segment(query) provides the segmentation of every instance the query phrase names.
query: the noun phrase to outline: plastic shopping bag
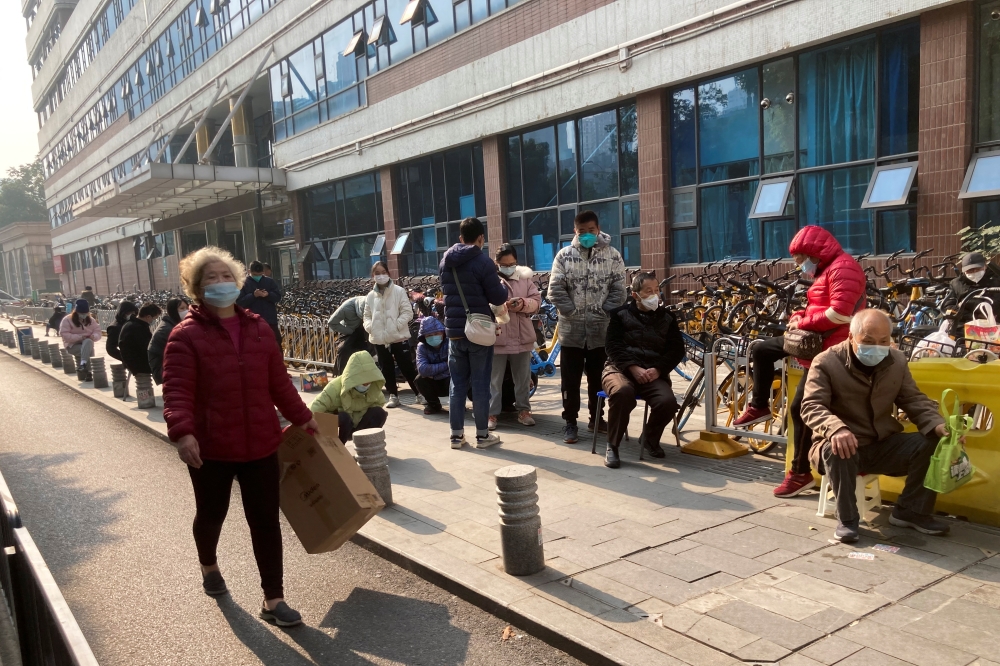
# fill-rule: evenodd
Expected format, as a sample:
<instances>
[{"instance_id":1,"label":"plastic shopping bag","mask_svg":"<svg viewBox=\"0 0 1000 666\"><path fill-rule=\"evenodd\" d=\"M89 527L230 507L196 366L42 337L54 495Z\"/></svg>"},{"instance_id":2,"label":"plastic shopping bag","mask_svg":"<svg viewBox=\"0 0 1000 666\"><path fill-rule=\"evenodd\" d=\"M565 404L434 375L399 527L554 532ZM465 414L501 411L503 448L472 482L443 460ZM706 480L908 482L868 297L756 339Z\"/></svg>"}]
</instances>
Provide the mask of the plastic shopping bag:
<instances>
[{"instance_id":1,"label":"plastic shopping bag","mask_svg":"<svg viewBox=\"0 0 1000 666\"><path fill-rule=\"evenodd\" d=\"M933 332L920 340L915 346L911 356L911 360L927 357L953 357L956 346L955 340L949 334L951 324L949 320L945 320L941 325L938 331Z\"/></svg>"},{"instance_id":2,"label":"plastic shopping bag","mask_svg":"<svg viewBox=\"0 0 1000 666\"><path fill-rule=\"evenodd\" d=\"M949 388L942 393L941 406L948 428L948 434L941 438L931 459L924 481L925 487L940 494L952 492L970 480L974 474L975 470L960 440L972 425L972 418L961 413L961 407L957 394ZM949 393L953 396L952 408L949 412L946 401Z\"/></svg>"},{"instance_id":3,"label":"plastic shopping bag","mask_svg":"<svg viewBox=\"0 0 1000 666\"><path fill-rule=\"evenodd\" d=\"M980 303L973 312L973 319L965 324L965 336L967 340L974 340L986 342L997 342L1000 338L1000 326L998 326L990 303ZM970 349L981 348L985 345L977 345L969 344Z\"/></svg>"}]
</instances>

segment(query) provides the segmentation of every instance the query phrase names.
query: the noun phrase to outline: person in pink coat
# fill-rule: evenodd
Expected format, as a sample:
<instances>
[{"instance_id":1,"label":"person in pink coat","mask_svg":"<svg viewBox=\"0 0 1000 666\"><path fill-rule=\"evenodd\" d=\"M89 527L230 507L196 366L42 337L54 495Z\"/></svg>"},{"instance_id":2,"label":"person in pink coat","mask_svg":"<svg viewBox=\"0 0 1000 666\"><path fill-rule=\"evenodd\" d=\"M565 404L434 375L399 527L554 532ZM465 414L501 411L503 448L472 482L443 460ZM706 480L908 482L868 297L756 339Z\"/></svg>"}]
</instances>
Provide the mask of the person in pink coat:
<instances>
[{"instance_id":1,"label":"person in pink coat","mask_svg":"<svg viewBox=\"0 0 1000 666\"><path fill-rule=\"evenodd\" d=\"M499 325L492 366L489 429L494 430L497 425L497 417L501 410L503 384L507 366L510 365L515 391L515 405L518 412L518 422L527 426L536 425L530 410L531 352L535 347L536 337L530 316L539 310L541 297L530 268L517 265L517 252L514 246L505 243L498 250L495 257L501 282L508 293L507 307L510 317L509 323Z\"/></svg>"},{"instance_id":2,"label":"person in pink coat","mask_svg":"<svg viewBox=\"0 0 1000 666\"><path fill-rule=\"evenodd\" d=\"M92 381L90 365L90 360L94 352L94 343L100 340L102 336L100 326L96 318L90 315L90 305L87 300L81 298L76 301L72 314L63 318L59 328L59 333L62 339L64 347L76 358L80 370L84 371L85 381Z\"/></svg>"}]
</instances>

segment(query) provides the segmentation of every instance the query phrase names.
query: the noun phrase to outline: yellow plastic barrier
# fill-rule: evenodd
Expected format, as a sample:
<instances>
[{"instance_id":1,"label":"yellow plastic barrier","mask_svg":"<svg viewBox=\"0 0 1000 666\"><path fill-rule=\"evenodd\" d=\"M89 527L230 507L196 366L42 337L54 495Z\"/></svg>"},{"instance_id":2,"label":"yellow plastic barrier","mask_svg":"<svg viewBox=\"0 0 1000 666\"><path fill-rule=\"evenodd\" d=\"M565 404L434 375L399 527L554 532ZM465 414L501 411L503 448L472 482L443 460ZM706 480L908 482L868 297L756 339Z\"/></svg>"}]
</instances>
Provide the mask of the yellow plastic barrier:
<instances>
[{"instance_id":1,"label":"yellow plastic barrier","mask_svg":"<svg viewBox=\"0 0 1000 666\"><path fill-rule=\"evenodd\" d=\"M799 367L797 363L789 363L786 372L786 379L787 385L785 395L789 405L796 392L799 383L804 380L804 376L805 372ZM786 434L787 438L785 464L785 468L786 474L791 468L794 455L793 449L794 433L794 426L789 412L786 417L787 421Z\"/></svg>"},{"instance_id":2,"label":"yellow plastic barrier","mask_svg":"<svg viewBox=\"0 0 1000 666\"><path fill-rule=\"evenodd\" d=\"M1000 361L981 364L963 359L941 358L925 358L909 364L911 372L919 388L933 400L938 401L944 389L949 388L956 391L963 405L982 404L995 416L992 430L971 430L966 437L966 450L976 470L974 478L956 491L937 497L936 510L967 518L974 522L1000 527L1000 487L995 483L1000 477L1000 380ZM881 476L880 481L881 497L893 502L902 490L905 478ZM786 395L793 396L804 373L791 366L787 372L788 390ZM790 469L793 456L793 448L790 444L786 449L786 471ZM789 417L788 428L788 441L793 442L792 423ZM907 431L916 430L912 424L907 424Z\"/></svg>"}]
</instances>

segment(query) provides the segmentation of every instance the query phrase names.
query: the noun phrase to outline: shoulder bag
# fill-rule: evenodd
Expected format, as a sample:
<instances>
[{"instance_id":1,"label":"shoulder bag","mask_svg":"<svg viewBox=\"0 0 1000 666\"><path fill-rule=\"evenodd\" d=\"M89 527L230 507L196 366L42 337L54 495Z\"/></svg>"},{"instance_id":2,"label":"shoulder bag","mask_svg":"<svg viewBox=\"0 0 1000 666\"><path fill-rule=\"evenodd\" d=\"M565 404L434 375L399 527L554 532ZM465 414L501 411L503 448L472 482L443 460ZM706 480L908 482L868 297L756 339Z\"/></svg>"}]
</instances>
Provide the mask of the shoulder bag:
<instances>
[{"instance_id":1,"label":"shoulder bag","mask_svg":"<svg viewBox=\"0 0 1000 666\"><path fill-rule=\"evenodd\" d=\"M465 297L456 269L452 268L453 274L466 315L466 323L464 329L465 336L470 342L483 346L494 346L496 342L496 326L492 318L488 315L472 313Z\"/></svg>"}]
</instances>

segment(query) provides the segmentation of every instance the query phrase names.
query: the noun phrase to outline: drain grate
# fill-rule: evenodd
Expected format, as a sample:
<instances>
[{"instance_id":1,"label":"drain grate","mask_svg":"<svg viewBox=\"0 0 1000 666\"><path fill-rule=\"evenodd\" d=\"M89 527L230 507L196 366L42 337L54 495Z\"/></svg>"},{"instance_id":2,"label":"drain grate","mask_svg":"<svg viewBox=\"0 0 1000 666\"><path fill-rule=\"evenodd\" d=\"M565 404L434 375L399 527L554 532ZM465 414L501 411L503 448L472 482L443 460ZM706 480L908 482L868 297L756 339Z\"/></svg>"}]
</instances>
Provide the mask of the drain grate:
<instances>
[{"instance_id":1,"label":"drain grate","mask_svg":"<svg viewBox=\"0 0 1000 666\"><path fill-rule=\"evenodd\" d=\"M681 467L690 467L717 474L737 480L776 484L781 482L785 475L784 464L770 457L753 454L736 458L721 460L706 458L683 453L676 447L663 447L667 455L664 462Z\"/></svg>"}]
</instances>

